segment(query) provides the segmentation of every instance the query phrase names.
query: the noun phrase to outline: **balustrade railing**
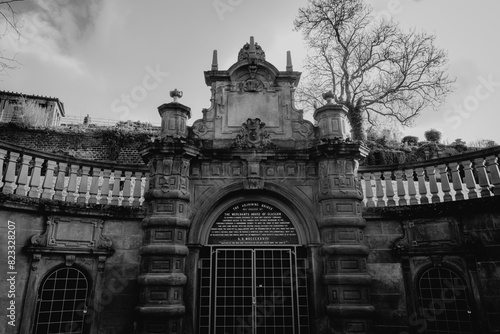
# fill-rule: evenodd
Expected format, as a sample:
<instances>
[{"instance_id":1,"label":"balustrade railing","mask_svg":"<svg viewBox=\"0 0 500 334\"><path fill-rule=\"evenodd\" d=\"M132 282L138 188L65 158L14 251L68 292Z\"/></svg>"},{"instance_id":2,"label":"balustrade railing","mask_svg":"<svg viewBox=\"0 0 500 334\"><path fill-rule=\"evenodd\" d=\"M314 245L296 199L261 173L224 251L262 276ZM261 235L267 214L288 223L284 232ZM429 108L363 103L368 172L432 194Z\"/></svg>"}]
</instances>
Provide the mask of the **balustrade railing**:
<instances>
[{"instance_id":1,"label":"balustrade railing","mask_svg":"<svg viewBox=\"0 0 500 334\"><path fill-rule=\"evenodd\" d=\"M49 199L67 202L124 206L140 206L144 200L144 195L148 188L149 170L146 166L126 165L85 160L37 151L0 141L0 193L13 194L35 198Z\"/></svg>"},{"instance_id":2,"label":"balustrade railing","mask_svg":"<svg viewBox=\"0 0 500 334\"><path fill-rule=\"evenodd\" d=\"M364 194L364 203L366 207L378 207L435 203L495 196L500 196L500 176L498 162L500 151L500 146L449 157L434 159L423 162L410 164L375 166L363 166L358 169L358 176L360 177Z\"/></svg>"},{"instance_id":3,"label":"balustrade railing","mask_svg":"<svg viewBox=\"0 0 500 334\"><path fill-rule=\"evenodd\" d=\"M144 200L144 195L149 186L149 170L146 166L126 165L104 162L91 161L42 152L6 143L0 141L0 192L30 197L78 203L130 206L141 206ZM395 165L373 166L361 166L358 171L363 190L365 207L378 207L435 203L496 196L500 195L499 146L454 156L430 160L418 163Z\"/></svg>"}]
</instances>

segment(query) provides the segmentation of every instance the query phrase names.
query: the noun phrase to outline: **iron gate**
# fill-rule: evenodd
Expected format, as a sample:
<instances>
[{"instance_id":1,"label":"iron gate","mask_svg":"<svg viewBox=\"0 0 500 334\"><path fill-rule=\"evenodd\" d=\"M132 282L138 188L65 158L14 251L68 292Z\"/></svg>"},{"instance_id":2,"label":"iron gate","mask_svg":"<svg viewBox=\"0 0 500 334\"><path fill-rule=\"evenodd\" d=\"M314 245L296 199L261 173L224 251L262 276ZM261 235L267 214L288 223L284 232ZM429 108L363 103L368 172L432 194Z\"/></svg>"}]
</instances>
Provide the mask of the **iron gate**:
<instances>
[{"instance_id":1,"label":"iron gate","mask_svg":"<svg viewBox=\"0 0 500 334\"><path fill-rule=\"evenodd\" d=\"M304 257L298 256L296 247L286 248L221 248L209 247L210 253L201 259L199 327L201 334L309 334L309 322L306 275L306 261Z\"/></svg>"}]
</instances>

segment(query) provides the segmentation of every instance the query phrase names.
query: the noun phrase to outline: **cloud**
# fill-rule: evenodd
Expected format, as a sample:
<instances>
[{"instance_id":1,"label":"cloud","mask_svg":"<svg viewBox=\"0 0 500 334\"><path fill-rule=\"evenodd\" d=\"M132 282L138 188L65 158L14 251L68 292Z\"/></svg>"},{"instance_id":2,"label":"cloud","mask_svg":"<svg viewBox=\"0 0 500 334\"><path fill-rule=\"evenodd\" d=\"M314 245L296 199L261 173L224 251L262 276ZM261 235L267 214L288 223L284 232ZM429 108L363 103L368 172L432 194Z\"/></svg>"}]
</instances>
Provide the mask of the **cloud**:
<instances>
[{"instance_id":1,"label":"cloud","mask_svg":"<svg viewBox=\"0 0 500 334\"><path fill-rule=\"evenodd\" d=\"M11 34L1 41L2 45L8 44L17 55L30 54L35 56L43 62L50 62L56 65L73 71L79 74L85 73L84 63L78 58L78 52L94 32L94 23L99 14L102 0L80 1L58 0L36 0L23 8L19 15L19 25L20 37Z\"/></svg>"}]
</instances>

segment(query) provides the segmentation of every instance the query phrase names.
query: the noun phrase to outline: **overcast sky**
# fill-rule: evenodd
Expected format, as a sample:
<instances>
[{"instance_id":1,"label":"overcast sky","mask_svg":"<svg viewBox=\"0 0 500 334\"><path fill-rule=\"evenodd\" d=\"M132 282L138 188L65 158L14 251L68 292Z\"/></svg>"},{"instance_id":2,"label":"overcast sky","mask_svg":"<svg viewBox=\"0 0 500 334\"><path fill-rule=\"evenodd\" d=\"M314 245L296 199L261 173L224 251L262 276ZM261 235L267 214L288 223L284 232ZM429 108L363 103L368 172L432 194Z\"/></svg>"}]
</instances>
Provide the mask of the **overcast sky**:
<instances>
[{"instance_id":1,"label":"overcast sky","mask_svg":"<svg viewBox=\"0 0 500 334\"><path fill-rule=\"evenodd\" d=\"M302 71L301 64L306 52L300 33L293 31L293 24L298 8L306 4L306 0L134 0L79 1L75 0L28 0L15 5L22 19L22 37L20 42L6 36L0 40L0 49L16 52L20 68L0 77L0 89L4 90L57 97L64 102L67 115L122 120L137 120L159 123L158 106L171 100L168 92L176 88L185 92L180 102L192 108L190 124L201 117L201 110L210 106L210 91L204 81L203 71L210 70L213 49L218 49L220 71L228 68L236 61L239 50L252 35L265 52L267 60L284 72L286 64L286 51L291 51L295 70ZM498 40L500 0L466 0L372 0L372 4L376 13L393 17L405 28L414 27L437 35L437 44L449 52L449 75L456 78L456 90L439 110L426 110L415 122L413 128L404 128L404 134L416 135L423 139L423 131L433 128L440 130L449 142L459 137L468 142L479 139L492 139L500 143L499 119L500 114L500 44Z\"/></svg>"}]
</instances>

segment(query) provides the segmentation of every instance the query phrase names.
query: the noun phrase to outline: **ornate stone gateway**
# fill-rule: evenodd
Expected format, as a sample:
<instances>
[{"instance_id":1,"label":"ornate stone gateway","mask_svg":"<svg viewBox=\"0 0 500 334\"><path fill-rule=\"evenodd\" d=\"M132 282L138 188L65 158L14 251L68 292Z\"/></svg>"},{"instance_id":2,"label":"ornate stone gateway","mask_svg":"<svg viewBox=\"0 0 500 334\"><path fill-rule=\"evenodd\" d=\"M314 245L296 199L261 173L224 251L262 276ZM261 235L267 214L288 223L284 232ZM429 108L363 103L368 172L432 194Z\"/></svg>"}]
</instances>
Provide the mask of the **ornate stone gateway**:
<instances>
[{"instance_id":1,"label":"ornate stone gateway","mask_svg":"<svg viewBox=\"0 0 500 334\"><path fill-rule=\"evenodd\" d=\"M359 159L368 153L365 145L348 140L346 129L346 109L328 101L314 112L317 126L302 118L302 111L294 108L293 95L301 74L294 71L288 53L286 71L279 71L265 60L265 52L251 39L239 54L237 62L227 70L219 70L215 52L211 70L205 72L205 81L212 91L211 107L203 110L203 118L195 121L191 128L186 125L191 114L189 108L177 102L180 92L172 91L174 101L159 107L162 123L162 134L144 150L144 159L149 161L151 185L147 195L148 213L143 222L145 241L141 249L140 304L138 308L140 333L259 334L292 334L369 333L373 308L370 304L371 277L366 268L367 248L364 237L365 223L361 215L362 192L357 173Z\"/></svg>"}]
</instances>

